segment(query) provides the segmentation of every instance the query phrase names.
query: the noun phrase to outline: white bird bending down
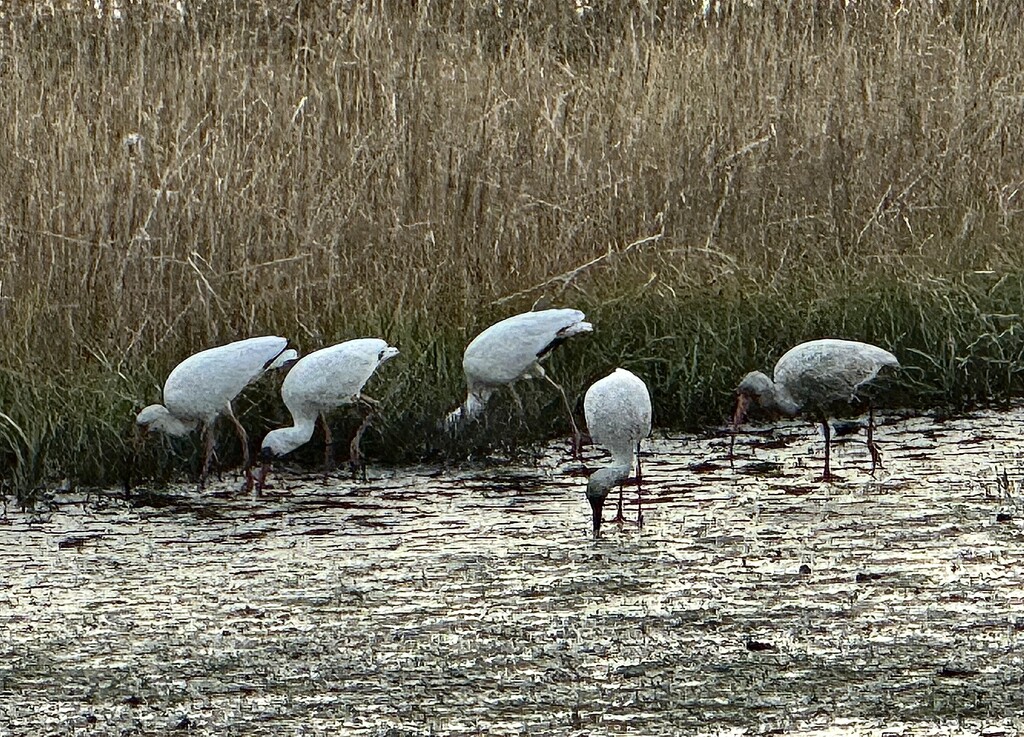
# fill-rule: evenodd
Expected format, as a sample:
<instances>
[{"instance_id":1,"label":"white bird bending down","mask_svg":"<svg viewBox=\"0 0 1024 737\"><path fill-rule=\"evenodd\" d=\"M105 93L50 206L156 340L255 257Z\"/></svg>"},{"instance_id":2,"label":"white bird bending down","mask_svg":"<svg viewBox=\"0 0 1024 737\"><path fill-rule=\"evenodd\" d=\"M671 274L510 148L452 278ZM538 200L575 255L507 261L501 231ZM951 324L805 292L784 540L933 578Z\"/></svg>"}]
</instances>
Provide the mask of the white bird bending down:
<instances>
[{"instance_id":1,"label":"white bird bending down","mask_svg":"<svg viewBox=\"0 0 1024 737\"><path fill-rule=\"evenodd\" d=\"M226 414L234 425L242 445L247 490L252 486L248 438L245 430L233 412L231 402L248 385L268 369L279 368L296 359L298 354L287 346L287 338L274 336L266 336L242 340L205 350L189 357L176 366L167 377L163 391L164 404L152 404L137 414L136 424L149 431L158 431L173 436L186 436L201 424L206 435L200 482L201 489L208 474L214 450L213 426L218 415Z\"/></svg>"},{"instance_id":2,"label":"white bird bending down","mask_svg":"<svg viewBox=\"0 0 1024 737\"><path fill-rule=\"evenodd\" d=\"M312 435L317 417L321 417L326 439L325 464L329 470L333 441L325 414L332 409L348 404L360 403L371 409L379 403L361 392L364 385L380 365L397 355L399 351L382 339L364 338L348 341L310 353L296 363L283 382L281 390L282 397L293 418L293 426L273 430L262 440L261 455L265 461L282 456L308 442ZM361 462L360 440L373 415L371 410L367 414L350 445L350 460L354 471Z\"/></svg>"},{"instance_id":3,"label":"white bird bending down","mask_svg":"<svg viewBox=\"0 0 1024 737\"><path fill-rule=\"evenodd\" d=\"M512 384L521 379L544 378L560 392L567 409L574 434L574 450L579 448L580 434L564 389L547 375L540 363L559 345L574 336L592 332L594 327L585 320L584 312L573 309L550 309L520 314L503 320L487 328L473 339L464 351L463 366L467 384L467 397L463 404L447 416L448 429L455 429L480 416L490 397L500 386Z\"/></svg>"},{"instance_id":4,"label":"white bird bending down","mask_svg":"<svg viewBox=\"0 0 1024 737\"><path fill-rule=\"evenodd\" d=\"M614 372L594 383L587 391L584 400L584 409L588 428L593 442L606 448L611 453L611 464L594 472L589 478L586 493L592 509L593 531L595 538L600 536L603 504L610 490L616 485L620 485L620 496L617 520L622 521L621 485L628 479L635 457L637 468L636 478L639 492L641 476L639 446L641 440L651 434L652 407L648 387L640 378L628 370L617 368ZM642 521L638 499L638 524Z\"/></svg>"},{"instance_id":5,"label":"white bird bending down","mask_svg":"<svg viewBox=\"0 0 1024 737\"><path fill-rule=\"evenodd\" d=\"M782 356L776 364L773 379L760 372L747 373L737 389L737 403L733 421L733 443L738 426L744 421L749 404L754 401L770 412L793 416L807 411L823 427L825 439L825 465L821 481L834 480L830 468L830 428L827 417L858 400L857 391L874 380L883 368L899 368L899 362L892 353L873 345L848 340L824 339L799 344ZM881 460L873 439L873 409L870 405L867 445L872 458L872 473ZM730 460L733 453L730 442Z\"/></svg>"}]
</instances>

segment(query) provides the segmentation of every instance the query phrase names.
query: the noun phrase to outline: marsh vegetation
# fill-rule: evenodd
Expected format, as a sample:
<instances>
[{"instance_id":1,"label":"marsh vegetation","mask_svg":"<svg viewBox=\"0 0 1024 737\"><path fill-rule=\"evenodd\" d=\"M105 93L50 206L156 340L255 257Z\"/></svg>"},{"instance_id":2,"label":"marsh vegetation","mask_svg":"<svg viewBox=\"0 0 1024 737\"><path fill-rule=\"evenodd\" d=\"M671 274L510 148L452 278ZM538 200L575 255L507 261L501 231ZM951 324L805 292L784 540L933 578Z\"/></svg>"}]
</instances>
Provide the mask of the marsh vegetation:
<instances>
[{"instance_id":1,"label":"marsh vegetation","mask_svg":"<svg viewBox=\"0 0 1024 737\"><path fill-rule=\"evenodd\" d=\"M721 421L737 378L804 339L833 335L870 341L894 351L907 368L897 405L957 407L1007 398L1021 390L1021 217L1024 33L1011 3L906 3L889 12L860 3L720 3L600 2L580 12L564 2L267 2L190 4L184 17L158 3L125 6L120 15L28 4L5 7L0 45L0 315L0 454L5 484L22 492L66 477L85 486L174 476L167 447L134 445L129 427L136 409L157 399L164 375L179 359L201 348L254 334L285 334L304 352L354 336L381 335L403 352L380 385L386 411L366 443L371 460L397 462L423 458L434 445L436 422L461 396L460 351L479 328L540 301L584 309L599 332L553 358L553 370L573 394L617 365L631 369L650 384L658 425L686 429ZM564 431L556 397L540 390L528 394L506 442L532 442ZM272 381L247 393L239 408L254 437L286 419Z\"/></svg>"}]
</instances>

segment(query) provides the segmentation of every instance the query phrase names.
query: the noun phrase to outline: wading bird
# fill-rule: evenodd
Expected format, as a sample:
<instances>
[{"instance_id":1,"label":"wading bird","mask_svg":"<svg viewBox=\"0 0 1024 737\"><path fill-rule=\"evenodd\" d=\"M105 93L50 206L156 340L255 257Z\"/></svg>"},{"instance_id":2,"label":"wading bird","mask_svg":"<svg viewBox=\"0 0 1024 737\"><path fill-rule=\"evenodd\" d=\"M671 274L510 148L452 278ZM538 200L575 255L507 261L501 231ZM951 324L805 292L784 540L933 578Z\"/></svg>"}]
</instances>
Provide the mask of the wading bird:
<instances>
[{"instance_id":1,"label":"wading bird","mask_svg":"<svg viewBox=\"0 0 1024 737\"><path fill-rule=\"evenodd\" d=\"M871 382L886 367L899 368L899 362L893 354L873 345L847 340L823 339L799 344L782 356L776 364L773 379L760 372L747 373L737 389L737 403L734 415L730 451L731 460L737 427L744 421L749 404L754 401L767 411L793 417L805 411L822 424L825 440L825 464L821 481L833 481L830 466L830 445L831 435L828 418L858 400L857 391ZM872 473L881 460L873 439L873 407L869 404L867 444L872 460Z\"/></svg>"},{"instance_id":2,"label":"wading bird","mask_svg":"<svg viewBox=\"0 0 1024 737\"><path fill-rule=\"evenodd\" d=\"M560 392L567 410L574 435L574 452L578 449L581 437L564 389L546 374L540 363L558 346L573 336L593 332L593 326L584 320L584 313L574 309L549 309L515 315L490 326L474 338L464 352L463 365L467 383L467 396L464 403L447 416L448 429L453 430L478 417L483 411L491 395L501 386L510 385L521 379L543 378Z\"/></svg>"},{"instance_id":3,"label":"wading bird","mask_svg":"<svg viewBox=\"0 0 1024 737\"><path fill-rule=\"evenodd\" d=\"M261 455L265 463L288 453L309 441L313 433L316 420L320 416L325 436L325 471L329 471L332 464L333 440L326 416L327 411L348 404L360 404L368 410L350 445L350 462L354 472L362 462L360 441L373 416L373 411L379 402L362 393L364 385L380 365L397 355L399 351L382 339L364 338L348 341L310 353L297 362L284 380L281 390L282 397L293 418L293 426L273 430L263 439ZM260 479L261 488L266 471L265 466Z\"/></svg>"},{"instance_id":4,"label":"wading bird","mask_svg":"<svg viewBox=\"0 0 1024 737\"><path fill-rule=\"evenodd\" d=\"M594 537L600 537L603 503L613 486L619 485L620 495L616 521L623 521L622 486L628 478L635 458L637 470L636 477L638 492L638 525L642 522L640 499L641 468L638 444L651 433L652 406L648 388L642 380L628 370L617 368L614 372L594 383L585 393L584 408L588 430L594 442L606 448L611 453L611 464L594 472L589 478L586 492L592 511Z\"/></svg>"},{"instance_id":5,"label":"wading bird","mask_svg":"<svg viewBox=\"0 0 1024 737\"><path fill-rule=\"evenodd\" d=\"M247 433L233 412L231 402L248 385L268 369L283 367L297 358L297 352L287 348L287 338L273 336L265 336L242 340L205 350L191 356L176 366L167 377L163 391L164 404L155 404L145 407L136 417L137 425L148 431L158 431L173 436L187 436L200 424L205 434L205 443L199 485L204 486L214 452L215 437L212 429L218 415L226 414L234 425L242 445L247 490L251 490L253 482Z\"/></svg>"}]
</instances>

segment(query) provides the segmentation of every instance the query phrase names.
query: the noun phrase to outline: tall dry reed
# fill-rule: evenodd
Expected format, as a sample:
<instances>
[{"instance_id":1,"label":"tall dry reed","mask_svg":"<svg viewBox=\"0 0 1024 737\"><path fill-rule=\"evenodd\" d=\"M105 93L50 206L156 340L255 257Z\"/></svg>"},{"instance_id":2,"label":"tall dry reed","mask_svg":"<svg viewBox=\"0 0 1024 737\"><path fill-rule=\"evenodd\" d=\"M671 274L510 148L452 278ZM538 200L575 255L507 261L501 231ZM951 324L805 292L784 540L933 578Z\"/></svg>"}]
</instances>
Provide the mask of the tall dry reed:
<instances>
[{"instance_id":1,"label":"tall dry reed","mask_svg":"<svg viewBox=\"0 0 1024 737\"><path fill-rule=\"evenodd\" d=\"M184 17L161 4L128 5L115 13L19 6L5 10L0 52L0 302L0 454L7 483L22 489L67 474L85 483L114 483L171 468L164 453L132 444L133 411L158 397L161 380L178 360L201 348L253 334L286 334L304 351L361 335L383 335L403 351L376 381L389 417L368 441L377 459L413 458L437 444L435 419L459 399L461 348L486 323L544 300L586 309L599 331L553 359L554 371L575 391L615 364L635 368L652 384L660 424L689 427L721 419L735 378L802 339L832 335L872 340L893 349L909 367L900 402L960 405L1020 391L1021 220L1024 33L1013 3L870 3L595 2L578 13L571 0L434 2L189 3ZM527 441L560 430L554 396L532 391L518 436ZM286 419L269 383L242 401L246 424L263 429Z\"/></svg>"}]
</instances>

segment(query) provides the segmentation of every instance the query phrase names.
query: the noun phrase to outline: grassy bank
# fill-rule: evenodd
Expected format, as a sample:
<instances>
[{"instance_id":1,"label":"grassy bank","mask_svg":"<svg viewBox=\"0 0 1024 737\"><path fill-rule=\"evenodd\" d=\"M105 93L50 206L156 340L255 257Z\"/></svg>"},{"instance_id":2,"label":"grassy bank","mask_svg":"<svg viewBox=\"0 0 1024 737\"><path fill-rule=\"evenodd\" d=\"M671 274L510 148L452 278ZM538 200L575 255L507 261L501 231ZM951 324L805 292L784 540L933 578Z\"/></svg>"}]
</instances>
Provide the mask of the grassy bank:
<instances>
[{"instance_id":1,"label":"grassy bank","mask_svg":"<svg viewBox=\"0 0 1024 737\"><path fill-rule=\"evenodd\" d=\"M1024 42L1014 7L952 1L888 14L819 1L755 10L730 2L705 15L698 5L602 2L581 15L555 0L531 3L261 3L239 11L215 3L192 9L184 19L154 4L122 16L12 9L0 51L0 168L0 413L0 453L7 485L20 490L66 476L91 485L170 474L176 467L161 447L132 444L133 412L158 398L163 377L179 359L203 347L264 332L290 336L303 353L354 336L381 335L403 350L371 387L386 403L385 417L366 445L376 461L417 459L435 445L435 422L462 394L461 349L481 327L542 300L585 309L598 331L552 358L552 371L575 393L616 364L630 367L649 380L660 425L691 428L723 419L738 376L771 362L798 340L830 335L870 340L893 350L908 367L900 404L955 407L1019 394L1023 342L1019 321L1024 272L1020 250ZM527 416L516 436L525 442L563 431L556 398L539 387L527 395ZM248 392L240 407L254 434L285 419L270 380Z\"/></svg>"}]
</instances>

